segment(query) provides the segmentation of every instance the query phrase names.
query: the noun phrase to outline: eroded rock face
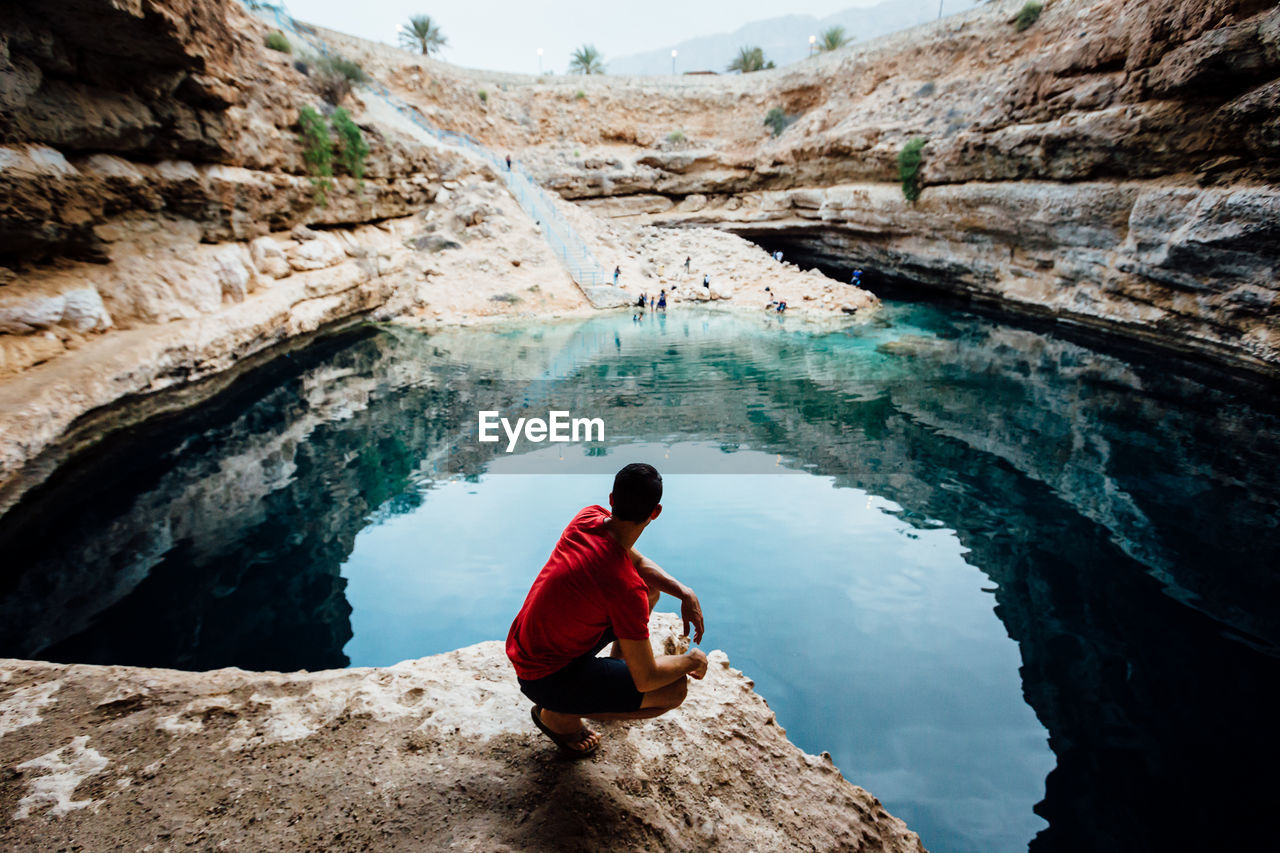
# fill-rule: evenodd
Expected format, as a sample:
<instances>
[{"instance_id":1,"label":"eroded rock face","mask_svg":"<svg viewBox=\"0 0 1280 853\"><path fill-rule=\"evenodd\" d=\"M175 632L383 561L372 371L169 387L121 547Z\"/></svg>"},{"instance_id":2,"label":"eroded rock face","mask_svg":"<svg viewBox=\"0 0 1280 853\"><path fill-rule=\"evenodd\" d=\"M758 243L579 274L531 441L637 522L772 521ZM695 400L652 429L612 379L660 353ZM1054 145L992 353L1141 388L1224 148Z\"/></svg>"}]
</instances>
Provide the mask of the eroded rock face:
<instances>
[{"instance_id":1,"label":"eroded rock face","mask_svg":"<svg viewBox=\"0 0 1280 853\"><path fill-rule=\"evenodd\" d=\"M377 849L450 847L478 851L515 849L816 850L923 851L919 839L867 792L847 782L827 758L808 755L791 745L765 702L722 652L711 652L707 679L693 683L683 707L653 722L598 724L605 739L596 757L577 763L563 760L534 726L500 642L487 643L382 669L351 669L287 675L224 670L202 673L9 661L0 666L0 761L18 770L0 782L0 795L17 810L0 830L6 848L65 843L107 847L127 837L134 844L224 841L238 847L269 847L285 837L302 846ZM679 632L675 615L656 614L651 631L659 654L666 638ZM82 734L86 718L103 722Z\"/></svg>"},{"instance_id":2,"label":"eroded rock face","mask_svg":"<svg viewBox=\"0 0 1280 853\"><path fill-rule=\"evenodd\" d=\"M797 258L838 268L862 266L873 289L877 279L910 280L1018 310L1101 326L1169 347L1194 350L1269 373L1280 373L1280 327L1276 318L1280 159L1280 9L1266 0L1058 0L1023 34L1011 26L1021 2L1005 0L900 34L772 72L708 81L635 81L586 89L582 99L552 84L510 87L471 131L501 144L526 146L522 158L544 184L598 212L632 222L723 227L789 247ZM898 187L897 156L908 139L925 139L921 201L907 205ZM469 123L471 112L436 83L418 95L452 120ZM760 121L775 106L795 121L775 138ZM418 78L406 69L398 80L411 90ZM686 142L672 142L664 130L681 129Z\"/></svg>"},{"instance_id":3,"label":"eroded rock face","mask_svg":"<svg viewBox=\"0 0 1280 853\"><path fill-rule=\"evenodd\" d=\"M678 209L652 220L667 225L714 225L764 242L784 244L800 262L864 267L880 280L899 278L1035 314L1076 319L1169 347L1193 349L1266 371L1280 370L1280 328L1275 313L1277 275L1280 271L1280 191L1273 187L1176 187L1139 182L1021 183L1013 184L966 183L931 188L914 206L905 202L896 187L872 184L738 194L730 202L721 196L690 213Z\"/></svg>"}]
</instances>

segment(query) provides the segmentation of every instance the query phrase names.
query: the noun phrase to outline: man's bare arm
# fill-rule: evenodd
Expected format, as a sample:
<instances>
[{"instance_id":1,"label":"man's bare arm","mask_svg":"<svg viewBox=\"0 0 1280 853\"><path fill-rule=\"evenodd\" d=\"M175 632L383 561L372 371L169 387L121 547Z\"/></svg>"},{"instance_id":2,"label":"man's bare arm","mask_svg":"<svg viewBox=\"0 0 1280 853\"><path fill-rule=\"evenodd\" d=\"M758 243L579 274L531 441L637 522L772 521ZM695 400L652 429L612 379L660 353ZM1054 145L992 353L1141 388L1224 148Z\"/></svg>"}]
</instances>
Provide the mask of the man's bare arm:
<instances>
[{"instance_id":1,"label":"man's bare arm","mask_svg":"<svg viewBox=\"0 0 1280 853\"><path fill-rule=\"evenodd\" d=\"M684 633L689 636L691 624L694 630L693 637L694 642L700 643L704 632L704 623L699 600L692 589L676 580L653 561L643 556L633 547L630 551L630 557L639 575L650 589L655 589L673 596L681 601L681 614L684 625Z\"/></svg>"},{"instance_id":2,"label":"man's bare arm","mask_svg":"<svg viewBox=\"0 0 1280 853\"><path fill-rule=\"evenodd\" d=\"M699 679L706 675L707 661L705 654L696 649L685 655L663 655L655 658L649 640L628 640L618 639L618 644L637 690L646 693L662 688L688 675Z\"/></svg>"}]
</instances>

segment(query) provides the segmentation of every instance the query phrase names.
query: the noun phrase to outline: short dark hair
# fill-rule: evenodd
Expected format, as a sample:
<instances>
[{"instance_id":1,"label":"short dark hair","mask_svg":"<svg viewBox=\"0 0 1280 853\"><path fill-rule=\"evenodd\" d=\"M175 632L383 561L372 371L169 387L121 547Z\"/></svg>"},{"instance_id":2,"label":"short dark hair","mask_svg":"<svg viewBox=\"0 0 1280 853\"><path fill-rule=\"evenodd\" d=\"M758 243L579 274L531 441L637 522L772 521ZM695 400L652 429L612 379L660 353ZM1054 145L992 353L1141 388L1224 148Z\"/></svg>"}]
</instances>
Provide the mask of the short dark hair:
<instances>
[{"instance_id":1,"label":"short dark hair","mask_svg":"<svg viewBox=\"0 0 1280 853\"><path fill-rule=\"evenodd\" d=\"M660 501L663 489L661 475L653 466L643 463L631 463L622 468L615 476L612 492L612 510L614 517L624 521L639 522L647 521Z\"/></svg>"}]
</instances>

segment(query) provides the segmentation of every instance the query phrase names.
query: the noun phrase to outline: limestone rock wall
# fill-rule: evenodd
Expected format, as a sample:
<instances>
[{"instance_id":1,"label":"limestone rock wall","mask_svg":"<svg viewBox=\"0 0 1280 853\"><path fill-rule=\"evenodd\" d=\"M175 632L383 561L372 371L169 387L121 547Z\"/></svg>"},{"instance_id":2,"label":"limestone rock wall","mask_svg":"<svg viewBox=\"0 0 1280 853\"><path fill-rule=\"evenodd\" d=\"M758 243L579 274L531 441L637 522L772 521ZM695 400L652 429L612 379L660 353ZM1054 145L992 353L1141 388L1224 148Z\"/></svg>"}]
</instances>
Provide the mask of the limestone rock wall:
<instances>
[{"instance_id":1,"label":"limestone rock wall","mask_svg":"<svg viewBox=\"0 0 1280 853\"><path fill-rule=\"evenodd\" d=\"M357 238L359 226L406 218L431 206L442 182L474 168L365 118L359 98L346 99L371 148L363 181L340 174L322 204L305 168L296 122L300 106L326 107L314 81L292 56L264 48L268 28L232 0L205 0L77 3L56 1L7 11L0 25L0 292L0 377L16 375L127 331L207 318L202 340L156 327L150 342L182 340L187 355L167 369L191 377L284 337L377 309L401 289L384 241ZM103 377L123 394L155 390L128 379ZM283 322L282 307L296 316Z\"/></svg>"},{"instance_id":2,"label":"limestone rock wall","mask_svg":"<svg viewBox=\"0 0 1280 853\"><path fill-rule=\"evenodd\" d=\"M924 851L918 837L868 793L845 780L827 756L809 756L790 744L770 708L722 652L711 652L711 670L680 709L654 722L600 724L605 740L596 756L579 763L564 761L535 729L500 642L487 643L391 667L288 674L218 670L206 673L7 661L0 667L0 761L14 769L0 783L0 798L9 816L0 831L6 849L25 850L66 842L98 848L127 844L222 844L245 849L277 846L282 839L309 848L593 851L598 849ZM679 627L673 614L656 614L652 627L658 649Z\"/></svg>"},{"instance_id":3,"label":"limestone rock wall","mask_svg":"<svg viewBox=\"0 0 1280 853\"><path fill-rule=\"evenodd\" d=\"M1280 254L1280 8L1264 0L1050 0L1036 24L1019 33L1012 24L1021 0L1000 0L919 28L769 72L720 78L540 79L457 74L439 63L382 56L399 87L443 122L515 150L546 186L627 222L721 226L792 249L791 256L833 268L863 267L873 290L877 279L912 281L1022 311L1093 325L1177 349L1192 350L1272 374L1280 372L1280 326L1274 306ZM906 141L924 138L921 201L911 206L899 191L897 158ZM782 109L791 123L775 137L762 121L770 108Z\"/></svg>"}]
</instances>

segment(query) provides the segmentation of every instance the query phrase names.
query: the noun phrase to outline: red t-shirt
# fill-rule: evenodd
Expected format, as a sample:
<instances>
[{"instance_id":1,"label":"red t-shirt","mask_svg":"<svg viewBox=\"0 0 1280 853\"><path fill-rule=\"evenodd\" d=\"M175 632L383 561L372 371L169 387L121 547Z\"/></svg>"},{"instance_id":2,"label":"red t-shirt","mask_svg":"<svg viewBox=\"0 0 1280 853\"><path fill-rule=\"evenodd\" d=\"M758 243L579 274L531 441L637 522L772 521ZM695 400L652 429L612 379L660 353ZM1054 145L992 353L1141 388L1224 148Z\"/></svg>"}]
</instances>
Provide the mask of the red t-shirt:
<instances>
[{"instance_id":1,"label":"red t-shirt","mask_svg":"<svg viewBox=\"0 0 1280 853\"><path fill-rule=\"evenodd\" d=\"M648 639L648 588L637 573L627 551L601 526L610 513L598 505L582 509L565 529L549 559L536 578L522 608L511 625L506 644L506 652L520 678L531 681L552 674L591 649L609 626L619 639L640 640Z\"/></svg>"}]
</instances>

